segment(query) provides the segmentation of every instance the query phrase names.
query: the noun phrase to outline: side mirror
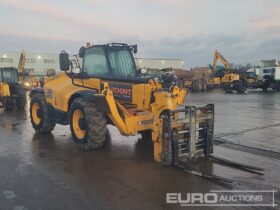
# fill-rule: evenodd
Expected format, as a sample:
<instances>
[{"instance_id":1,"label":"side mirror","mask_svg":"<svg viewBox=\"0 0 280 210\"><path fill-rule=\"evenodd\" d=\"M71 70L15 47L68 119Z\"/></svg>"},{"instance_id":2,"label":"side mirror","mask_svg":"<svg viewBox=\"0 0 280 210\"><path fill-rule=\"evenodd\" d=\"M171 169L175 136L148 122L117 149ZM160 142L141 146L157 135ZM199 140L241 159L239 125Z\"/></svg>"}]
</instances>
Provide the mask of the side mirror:
<instances>
[{"instance_id":1,"label":"side mirror","mask_svg":"<svg viewBox=\"0 0 280 210\"><path fill-rule=\"evenodd\" d=\"M70 67L70 63L69 54L64 51L62 51L59 55L59 59L60 67L61 71L68 71Z\"/></svg>"},{"instance_id":2,"label":"side mirror","mask_svg":"<svg viewBox=\"0 0 280 210\"><path fill-rule=\"evenodd\" d=\"M82 46L79 51L79 57L82 58L84 57L85 53L85 48L86 47Z\"/></svg>"},{"instance_id":3,"label":"side mirror","mask_svg":"<svg viewBox=\"0 0 280 210\"><path fill-rule=\"evenodd\" d=\"M131 45L130 47L133 53L136 54L138 52L138 48L137 45Z\"/></svg>"}]
</instances>

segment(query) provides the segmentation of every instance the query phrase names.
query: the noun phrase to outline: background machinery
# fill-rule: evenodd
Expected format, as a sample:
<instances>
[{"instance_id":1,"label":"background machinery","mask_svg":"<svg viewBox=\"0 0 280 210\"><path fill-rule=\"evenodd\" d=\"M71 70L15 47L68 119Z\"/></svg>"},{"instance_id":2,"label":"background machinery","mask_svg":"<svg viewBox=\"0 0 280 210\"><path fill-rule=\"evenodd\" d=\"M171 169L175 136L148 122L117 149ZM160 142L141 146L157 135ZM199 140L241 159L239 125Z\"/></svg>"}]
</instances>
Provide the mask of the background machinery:
<instances>
[{"instance_id":1,"label":"background machinery","mask_svg":"<svg viewBox=\"0 0 280 210\"><path fill-rule=\"evenodd\" d=\"M101 147L104 143L107 130L105 125L112 124L117 127L122 135L133 135L141 133L151 137L154 147L154 160L165 165L178 165L183 161L201 156L209 156L213 151L214 108L212 104L197 107L184 104L187 90L174 85L163 87L161 83L151 78L140 78L138 74L133 56L137 51L137 46L117 43L80 47L79 56L83 61L82 67L78 61L78 56L73 60L69 60L69 55L63 51L60 55L60 67L63 72L57 75L46 83L43 88L38 88L31 91L30 113L32 125L37 133L50 133L54 128L56 123L64 125L69 124L74 142L82 149L93 149Z\"/></svg>"},{"instance_id":2,"label":"background machinery","mask_svg":"<svg viewBox=\"0 0 280 210\"><path fill-rule=\"evenodd\" d=\"M262 86L261 81L259 78L259 68L251 68L247 70L245 71L247 72L240 72L239 75L240 73L240 78L244 81L245 81L247 88L256 89L261 87Z\"/></svg>"},{"instance_id":3,"label":"background machinery","mask_svg":"<svg viewBox=\"0 0 280 210\"><path fill-rule=\"evenodd\" d=\"M232 72L232 67L230 63L226 60L218 50L215 50L215 52L213 62L213 69L215 72L219 72L217 70L217 62L219 59L222 63L225 69L223 73L223 76L221 76L221 85L224 91L226 92L235 91L239 93L244 93L246 90L246 86L245 82L240 79L240 75Z\"/></svg>"},{"instance_id":4,"label":"background machinery","mask_svg":"<svg viewBox=\"0 0 280 210\"><path fill-rule=\"evenodd\" d=\"M22 87L19 83L18 78L18 70L15 68L10 67L8 68L0 68L0 102L5 111L15 109L13 108L20 109L24 109L26 102L26 98L25 93Z\"/></svg>"},{"instance_id":5,"label":"background machinery","mask_svg":"<svg viewBox=\"0 0 280 210\"><path fill-rule=\"evenodd\" d=\"M275 60L261 60L261 67L259 67L259 78L260 88L262 88L264 92L265 91L269 88L273 89L274 90L280 91L280 67L277 61Z\"/></svg>"},{"instance_id":6,"label":"background machinery","mask_svg":"<svg viewBox=\"0 0 280 210\"><path fill-rule=\"evenodd\" d=\"M39 81L35 76L31 76L30 73L31 72L26 71L25 67L26 61L25 53L24 50L22 50L20 55L18 67L19 83L23 86L24 90L30 90L34 87L38 87L40 86L40 82Z\"/></svg>"}]
</instances>

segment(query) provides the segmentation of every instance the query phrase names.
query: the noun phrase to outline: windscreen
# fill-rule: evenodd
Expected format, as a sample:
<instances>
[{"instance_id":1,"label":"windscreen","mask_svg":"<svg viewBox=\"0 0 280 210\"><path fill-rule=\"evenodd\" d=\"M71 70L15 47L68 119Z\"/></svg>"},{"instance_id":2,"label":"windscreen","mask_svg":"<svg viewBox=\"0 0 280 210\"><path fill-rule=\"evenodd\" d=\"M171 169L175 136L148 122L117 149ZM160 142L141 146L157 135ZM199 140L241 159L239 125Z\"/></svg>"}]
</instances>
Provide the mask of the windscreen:
<instances>
[{"instance_id":1,"label":"windscreen","mask_svg":"<svg viewBox=\"0 0 280 210\"><path fill-rule=\"evenodd\" d=\"M0 80L1 82L14 83L18 81L18 78L17 71L9 69L2 69L0 77Z\"/></svg>"},{"instance_id":2,"label":"windscreen","mask_svg":"<svg viewBox=\"0 0 280 210\"><path fill-rule=\"evenodd\" d=\"M108 75L109 73L109 71L106 59L105 53L102 47L93 47L86 50L84 60L83 66L83 70L89 74L90 75Z\"/></svg>"},{"instance_id":3,"label":"windscreen","mask_svg":"<svg viewBox=\"0 0 280 210\"><path fill-rule=\"evenodd\" d=\"M136 75L136 71L134 63L134 59L130 50L126 48L109 48L108 53L109 58L112 70L112 75L116 76L125 77L135 77Z\"/></svg>"},{"instance_id":4,"label":"windscreen","mask_svg":"<svg viewBox=\"0 0 280 210\"><path fill-rule=\"evenodd\" d=\"M263 73L272 73L272 69L265 69L264 68Z\"/></svg>"},{"instance_id":5,"label":"windscreen","mask_svg":"<svg viewBox=\"0 0 280 210\"><path fill-rule=\"evenodd\" d=\"M254 72L247 72L247 76L252 78L256 77L256 73Z\"/></svg>"}]
</instances>

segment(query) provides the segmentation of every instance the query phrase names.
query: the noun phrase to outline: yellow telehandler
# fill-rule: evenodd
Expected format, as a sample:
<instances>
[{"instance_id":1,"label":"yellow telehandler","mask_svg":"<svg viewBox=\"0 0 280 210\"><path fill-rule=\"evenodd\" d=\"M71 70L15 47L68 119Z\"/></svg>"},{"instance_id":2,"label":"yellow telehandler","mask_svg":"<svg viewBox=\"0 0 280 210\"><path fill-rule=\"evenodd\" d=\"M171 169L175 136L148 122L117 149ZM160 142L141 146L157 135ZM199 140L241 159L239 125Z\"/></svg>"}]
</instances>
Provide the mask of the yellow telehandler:
<instances>
[{"instance_id":1,"label":"yellow telehandler","mask_svg":"<svg viewBox=\"0 0 280 210\"><path fill-rule=\"evenodd\" d=\"M111 124L117 127L122 135L134 135L138 133L148 136L153 141L154 151L154 160L164 165L172 165L180 166L186 161L201 157L209 157L213 150L214 114L214 104L199 106L187 105L185 99L188 91L175 85L168 88L163 88L162 84L150 78L142 78L138 76L133 54L137 52L137 45L130 45L119 43L106 44L81 47L76 59L69 60L69 54L62 50L59 56L61 73L57 75L46 83L43 88L33 89L30 94L30 114L33 127L37 133L50 133L54 128L56 123L70 126L71 131L74 142L82 149L95 149L101 147L104 143L107 130L106 125ZM78 64L80 58L83 65ZM193 173L193 169L188 172Z\"/></svg>"}]
</instances>

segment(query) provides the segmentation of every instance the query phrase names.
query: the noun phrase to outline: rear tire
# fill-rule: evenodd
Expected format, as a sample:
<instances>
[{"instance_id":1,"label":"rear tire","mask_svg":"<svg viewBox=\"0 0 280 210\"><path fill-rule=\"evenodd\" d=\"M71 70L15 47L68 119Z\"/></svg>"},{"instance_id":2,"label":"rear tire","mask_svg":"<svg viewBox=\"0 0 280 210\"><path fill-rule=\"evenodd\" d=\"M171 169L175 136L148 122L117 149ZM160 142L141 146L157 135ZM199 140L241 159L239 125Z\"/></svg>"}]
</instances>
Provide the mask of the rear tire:
<instances>
[{"instance_id":1,"label":"rear tire","mask_svg":"<svg viewBox=\"0 0 280 210\"><path fill-rule=\"evenodd\" d=\"M202 82L201 80L194 80L193 83L193 91L197 92L201 92L202 90L202 85L203 87Z\"/></svg>"},{"instance_id":2,"label":"rear tire","mask_svg":"<svg viewBox=\"0 0 280 210\"><path fill-rule=\"evenodd\" d=\"M12 111L14 107L14 103L12 103L5 99L3 102L4 110L6 112Z\"/></svg>"},{"instance_id":3,"label":"rear tire","mask_svg":"<svg viewBox=\"0 0 280 210\"><path fill-rule=\"evenodd\" d=\"M10 84L11 95L16 96L17 96L16 103L16 108L19 110L23 110L25 108L26 102L26 97L25 92L23 88L20 84L16 83L14 84Z\"/></svg>"},{"instance_id":4,"label":"rear tire","mask_svg":"<svg viewBox=\"0 0 280 210\"><path fill-rule=\"evenodd\" d=\"M44 95L36 93L31 97L30 108L30 116L32 125L36 132L37 133L41 134L45 134L49 133L54 129L55 125L55 123L51 121L46 102Z\"/></svg>"},{"instance_id":5,"label":"rear tire","mask_svg":"<svg viewBox=\"0 0 280 210\"><path fill-rule=\"evenodd\" d=\"M70 119L70 127L72 136L75 142L79 147L81 149L87 150L90 149L96 149L102 146L106 138L107 128L106 129L107 122L106 117L104 113L98 111L94 103L85 101L81 97L74 100L71 106L69 117Z\"/></svg>"},{"instance_id":6,"label":"rear tire","mask_svg":"<svg viewBox=\"0 0 280 210\"><path fill-rule=\"evenodd\" d=\"M267 90L267 86L263 86L262 89L265 93Z\"/></svg>"},{"instance_id":7,"label":"rear tire","mask_svg":"<svg viewBox=\"0 0 280 210\"><path fill-rule=\"evenodd\" d=\"M237 92L237 93L241 94L245 93L246 89L247 89L246 84L242 81L235 81L234 84L234 88Z\"/></svg>"}]
</instances>

